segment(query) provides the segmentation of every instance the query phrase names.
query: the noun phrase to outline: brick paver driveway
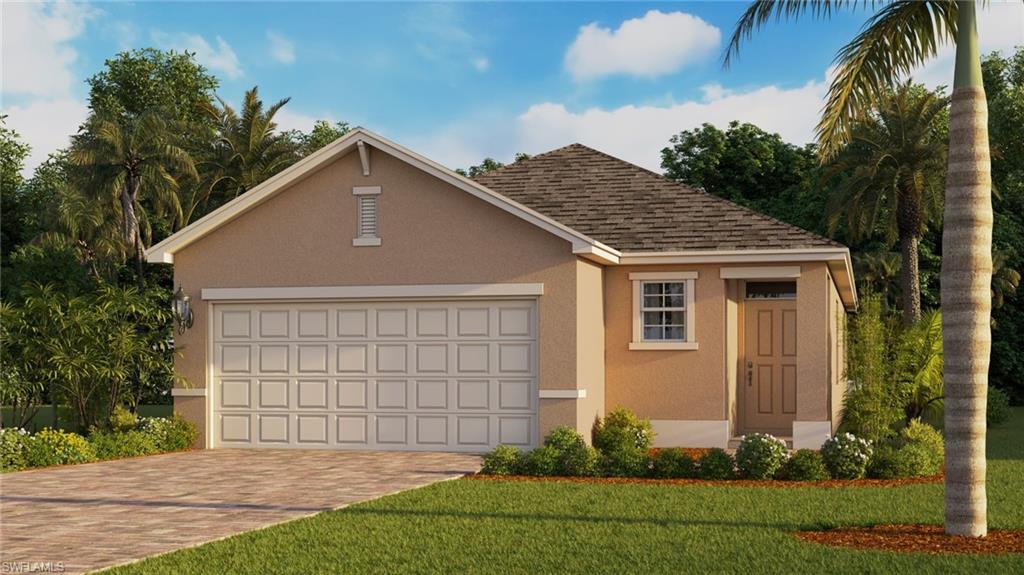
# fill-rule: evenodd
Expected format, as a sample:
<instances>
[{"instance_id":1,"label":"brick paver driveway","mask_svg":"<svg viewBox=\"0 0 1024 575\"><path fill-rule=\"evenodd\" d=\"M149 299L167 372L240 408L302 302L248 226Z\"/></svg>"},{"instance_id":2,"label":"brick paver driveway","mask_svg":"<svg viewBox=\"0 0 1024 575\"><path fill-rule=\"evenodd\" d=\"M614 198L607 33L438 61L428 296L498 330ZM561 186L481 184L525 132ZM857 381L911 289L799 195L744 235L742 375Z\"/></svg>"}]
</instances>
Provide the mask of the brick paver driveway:
<instances>
[{"instance_id":1,"label":"brick paver driveway","mask_svg":"<svg viewBox=\"0 0 1024 575\"><path fill-rule=\"evenodd\" d=\"M225 450L188 452L14 473L0 476L0 558L9 569L23 563L62 563L68 573L101 568L184 547L459 476L477 470L480 458L470 455L439 453L328 451Z\"/></svg>"}]
</instances>

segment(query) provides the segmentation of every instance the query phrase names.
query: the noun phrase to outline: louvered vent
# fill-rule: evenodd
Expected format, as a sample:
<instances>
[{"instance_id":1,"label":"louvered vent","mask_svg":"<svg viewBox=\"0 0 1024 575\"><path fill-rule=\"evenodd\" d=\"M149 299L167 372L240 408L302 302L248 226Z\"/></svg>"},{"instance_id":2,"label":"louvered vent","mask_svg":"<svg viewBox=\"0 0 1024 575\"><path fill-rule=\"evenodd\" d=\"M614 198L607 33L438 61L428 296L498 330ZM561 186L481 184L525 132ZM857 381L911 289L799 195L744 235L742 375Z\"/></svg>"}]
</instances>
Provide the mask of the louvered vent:
<instances>
[{"instance_id":1,"label":"louvered vent","mask_svg":"<svg viewBox=\"0 0 1024 575\"><path fill-rule=\"evenodd\" d=\"M378 230L377 221L377 196L373 195L358 196L358 234L360 238L376 238Z\"/></svg>"}]
</instances>

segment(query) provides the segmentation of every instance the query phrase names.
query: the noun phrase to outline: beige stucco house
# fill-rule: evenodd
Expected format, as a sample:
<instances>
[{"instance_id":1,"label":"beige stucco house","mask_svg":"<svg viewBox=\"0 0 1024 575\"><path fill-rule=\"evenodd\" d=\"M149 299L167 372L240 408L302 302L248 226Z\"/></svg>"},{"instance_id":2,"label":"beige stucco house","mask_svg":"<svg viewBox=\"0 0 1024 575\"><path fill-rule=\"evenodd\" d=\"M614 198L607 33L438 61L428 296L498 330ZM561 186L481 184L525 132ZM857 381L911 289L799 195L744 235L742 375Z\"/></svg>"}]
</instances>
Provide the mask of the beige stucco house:
<instances>
[{"instance_id":1,"label":"beige stucco house","mask_svg":"<svg viewBox=\"0 0 1024 575\"><path fill-rule=\"evenodd\" d=\"M842 334L845 312L857 306L849 253L844 246L577 144L536 156L471 180L371 132L359 128L150 249L149 262L173 263L175 283L193 298L195 324L176 339L178 371L189 384L173 390L175 409L200 427L202 447L250 447L484 451L500 443L532 447L554 426L571 425L587 435L596 416L621 405L651 419L661 446L724 446L741 434L760 430L793 439L794 447L816 447L836 428L844 391Z\"/></svg>"}]
</instances>

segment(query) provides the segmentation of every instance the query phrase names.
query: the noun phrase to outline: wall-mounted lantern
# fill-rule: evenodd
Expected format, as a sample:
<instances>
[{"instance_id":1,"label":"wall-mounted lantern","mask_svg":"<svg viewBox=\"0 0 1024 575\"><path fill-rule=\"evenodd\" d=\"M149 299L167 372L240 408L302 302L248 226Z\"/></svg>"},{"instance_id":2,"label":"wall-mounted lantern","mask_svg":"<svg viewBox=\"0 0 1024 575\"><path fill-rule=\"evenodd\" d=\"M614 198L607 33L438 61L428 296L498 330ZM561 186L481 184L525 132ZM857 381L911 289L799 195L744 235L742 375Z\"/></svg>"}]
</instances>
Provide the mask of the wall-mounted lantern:
<instances>
[{"instance_id":1,"label":"wall-mounted lantern","mask_svg":"<svg viewBox=\"0 0 1024 575\"><path fill-rule=\"evenodd\" d=\"M172 299L175 318L179 334L183 334L188 329L192 327L194 318L190 296L186 294L180 285Z\"/></svg>"}]
</instances>

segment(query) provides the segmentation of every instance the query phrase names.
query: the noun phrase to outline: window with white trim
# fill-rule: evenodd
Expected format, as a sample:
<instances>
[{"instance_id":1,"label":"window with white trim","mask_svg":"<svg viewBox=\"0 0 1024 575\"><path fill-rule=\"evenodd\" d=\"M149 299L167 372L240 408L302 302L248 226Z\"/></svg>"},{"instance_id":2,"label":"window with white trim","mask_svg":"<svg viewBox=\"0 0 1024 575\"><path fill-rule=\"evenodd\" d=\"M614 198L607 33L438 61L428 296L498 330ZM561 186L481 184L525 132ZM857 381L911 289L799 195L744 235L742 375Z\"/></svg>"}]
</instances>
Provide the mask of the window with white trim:
<instances>
[{"instance_id":1,"label":"window with white trim","mask_svg":"<svg viewBox=\"0 0 1024 575\"><path fill-rule=\"evenodd\" d=\"M353 193L356 197L357 211L357 235L353 240L353 246L377 246L381 245L378 228L378 199L381 193L381 186L358 186L353 188Z\"/></svg>"},{"instance_id":2,"label":"window with white trim","mask_svg":"<svg viewBox=\"0 0 1024 575\"><path fill-rule=\"evenodd\" d=\"M693 350L698 348L695 338L694 285L698 272L636 272L628 275L633 285L633 337L628 348L632 350Z\"/></svg>"}]
</instances>

